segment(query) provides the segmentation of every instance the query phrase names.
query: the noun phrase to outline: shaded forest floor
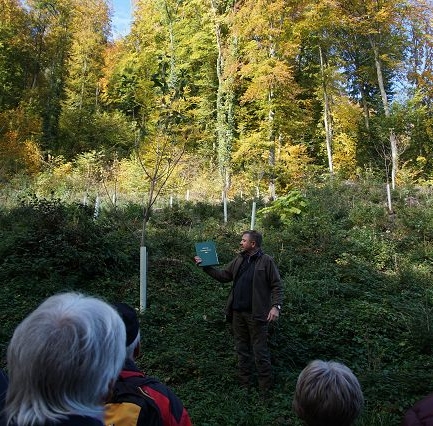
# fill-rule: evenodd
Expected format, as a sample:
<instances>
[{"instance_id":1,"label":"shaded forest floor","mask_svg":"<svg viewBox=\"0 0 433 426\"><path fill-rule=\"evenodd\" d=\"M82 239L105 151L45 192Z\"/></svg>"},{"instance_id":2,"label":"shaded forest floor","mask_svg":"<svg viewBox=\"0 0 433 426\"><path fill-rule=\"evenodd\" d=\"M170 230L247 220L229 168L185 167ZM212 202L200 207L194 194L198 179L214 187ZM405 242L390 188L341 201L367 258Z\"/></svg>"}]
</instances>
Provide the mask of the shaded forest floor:
<instances>
[{"instance_id":1,"label":"shaded forest floor","mask_svg":"<svg viewBox=\"0 0 433 426\"><path fill-rule=\"evenodd\" d=\"M244 393L235 382L236 359L229 327L224 321L223 309L230 286L217 283L203 273L192 261L195 242L210 239L216 242L221 263L231 260L238 248L240 233L250 226L251 202L239 199L228 204L229 221L223 224L222 206L203 203L181 203L155 212L148 226L146 241L149 255L148 269L147 308L141 317L143 355L139 360L140 366L172 387L186 405L194 424L199 426L300 424L290 408L297 375L312 358L331 359L347 363L359 378L366 398L366 406L358 425L398 425L405 410L421 397L433 391L433 287L431 281L433 265L433 197L429 188L403 188L393 193L394 213L388 214L385 189L370 182L353 185L335 182L303 190L302 194L307 204L300 215L284 221L276 213L257 219L256 228L264 234L264 250L274 257L280 269L285 289L285 300L280 320L271 329L270 338L276 382L271 403L263 405L255 391ZM16 325L46 297L58 291L75 290L97 295L109 301L123 300L139 308L139 253L142 206L132 204L104 211L94 220L92 209L76 204L65 204L60 201L30 198L13 208L0 211L0 322L1 365L5 367L5 355L8 341Z\"/></svg>"}]
</instances>

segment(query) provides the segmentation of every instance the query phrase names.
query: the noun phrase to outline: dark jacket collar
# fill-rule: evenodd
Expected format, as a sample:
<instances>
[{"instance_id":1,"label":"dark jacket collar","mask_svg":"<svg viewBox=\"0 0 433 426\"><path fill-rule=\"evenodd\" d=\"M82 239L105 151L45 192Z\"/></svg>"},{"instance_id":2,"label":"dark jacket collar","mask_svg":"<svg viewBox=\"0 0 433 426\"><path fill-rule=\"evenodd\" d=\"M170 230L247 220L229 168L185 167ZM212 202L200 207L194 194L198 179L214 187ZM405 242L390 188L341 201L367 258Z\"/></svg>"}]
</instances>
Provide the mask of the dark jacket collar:
<instances>
[{"instance_id":1,"label":"dark jacket collar","mask_svg":"<svg viewBox=\"0 0 433 426\"><path fill-rule=\"evenodd\" d=\"M241 253L244 259L247 258L249 258L250 262L251 260L255 260L262 256L264 254L262 250L262 249L259 248L255 253L251 254L251 255L246 252L243 252Z\"/></svg>"},{"instance_id":2,"label":"dark jacket collar","mask_svg":"<svg viewBox=\"0 0 433 426\"><path fill-rule=\"evenodd\" d=\"M141 371L134 361L133 359L127 358L122 369L122 371L128 371L141 373Z\"/></svg>"}]
</instances>

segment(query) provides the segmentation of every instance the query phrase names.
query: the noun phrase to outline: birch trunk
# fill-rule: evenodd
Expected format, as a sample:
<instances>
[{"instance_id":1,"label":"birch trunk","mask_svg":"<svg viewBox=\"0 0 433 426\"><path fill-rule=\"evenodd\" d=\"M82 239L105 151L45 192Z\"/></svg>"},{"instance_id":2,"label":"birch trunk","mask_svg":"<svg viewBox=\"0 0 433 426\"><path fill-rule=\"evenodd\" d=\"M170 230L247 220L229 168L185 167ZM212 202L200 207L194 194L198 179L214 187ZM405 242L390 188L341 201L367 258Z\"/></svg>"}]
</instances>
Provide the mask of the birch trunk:
<instances>
[{"instance_id":1,"label":"birch trunk","mask_svg":"<svg viewBox=\"0 0 433 426\"><path fill-rule=\"evenodd\" d=\"M390 112L389 105L385 89L384 82L378 48L373 38L370 36L369 38L370 44L373 50L376 70L377 74L379 88L384 109L385 117L388 118L390 117ZM396 138L394 131L390 128L390 136L389 134L391 153L391 181L392 189L396 189L395 188L396 175L398 170L398 154Z\"/></svg>"},{"instance_id":2,"label":"birch trunk","mask_svg":"<svg viewBox=\"0 0 433 426\"><path fill-rule=\"evenodd\" d=\"M324 112L323 112L327 152L328 162L329 171L331 175L334 173L332 151L332 141L333 137L332 120L330 104L330 101L327 89L325 70L325 65L322 50L320 46L319 47L320 64L322 79L323 98L324 104Z\"/></svg>"}]
</instances>

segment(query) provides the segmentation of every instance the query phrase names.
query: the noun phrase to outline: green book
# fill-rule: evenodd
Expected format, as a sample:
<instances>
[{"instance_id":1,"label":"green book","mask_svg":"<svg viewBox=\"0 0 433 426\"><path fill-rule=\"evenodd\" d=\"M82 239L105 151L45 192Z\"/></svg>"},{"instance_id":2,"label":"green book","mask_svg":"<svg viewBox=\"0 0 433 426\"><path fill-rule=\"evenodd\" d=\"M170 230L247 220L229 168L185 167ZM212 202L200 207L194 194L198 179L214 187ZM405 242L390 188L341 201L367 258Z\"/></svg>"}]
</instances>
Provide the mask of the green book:
<instances>
[{"instance_id":1,"label":"green book","mask_svg":"<svg viewBox=\"0 0 433 426\"><path fill-rule=\"evenodd\" d=\"M211 266L219 264L218 257L215 244L213 241L206 241L204 242L200 242L195 244L196 251L196 255L200 257L203 261L198 266Z\"/></svg>"}]
</instances>

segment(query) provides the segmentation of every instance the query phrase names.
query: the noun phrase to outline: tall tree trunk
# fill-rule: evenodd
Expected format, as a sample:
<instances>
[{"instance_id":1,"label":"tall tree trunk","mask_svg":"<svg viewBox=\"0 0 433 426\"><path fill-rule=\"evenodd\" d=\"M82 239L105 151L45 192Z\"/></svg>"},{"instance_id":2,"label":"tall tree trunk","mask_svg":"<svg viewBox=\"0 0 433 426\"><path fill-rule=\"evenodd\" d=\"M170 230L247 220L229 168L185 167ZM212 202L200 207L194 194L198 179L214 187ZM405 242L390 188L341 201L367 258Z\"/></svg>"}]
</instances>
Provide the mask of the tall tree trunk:
<instances>
[{"instance_id":1,"label":"tall tree trunk","mask_svg":"<svg viewBox=\"0 0 433 426\"><path fill-rule=\"evenodd\" d=\"M270 146L269 157L270 176L269 183L269 192L270 200L276 200L275 179L276 151L276 136L275 121L274 98L274 88L272 84L268 92L268 100L269 108L268 115L269 137ZM275 42L274 41L272 35L269 36L270 42L270 46L268 54L270 58L275 58L276 56Z\"/></svg>"},{"instance_id":2,"label":"tall tree trunk","mask_svg":"<svg viewBox=\"0 0 433 426\"><path fill-rule=\"evenodd\" d=\"M392 164L391 173L391 177L392 189L395 189L396 185L396 174L398 170L398 156L397 141L396 136L394 132L394 129L390 128L390 135L391 157L391 166Z\"/></svg>"},{"instance_id":3,"label":"tall tree trunk","mask_svg":"<svg viewBox=\"0 0 433 426\"><path fill-rule=\"evenodd\" d=\"M361 100L363 111L364 121L366 129L369 135L370 127L370 114L368 105L364 88L360 87Z\"/></svg>"},{"instance_id":4,"label":"tall tree trunk","mask_svg":"<svg viewBox=\"0 0 433 426\"><path fill-rule=\"evenodd\" d=\"M227 198L227 193L230 187L230 160L233 138L233 124L234 120L233 113L233 98L234 100L232 77L225 76L225 49L224 45L225 41L223 37L221 25L219 19L217 0L210 0L214 21L214 28L218 55L217 57L216 68L218 83L216 104L217 118L216 132L217 140L217 149L219 170L222 182L224 197Z\"/></svg>"},{"instance_id":5,"label":"tall tree trunk","mask_svg":"<svg viewBox=\"0 0 433 426\"><path fill-rule=\"evenodd\" d=\"M179 4L177 4L175 10L171 10L169 5L167 1L164 2L165 11L167 18L168 30L169 34L170 64L170 72L168 80L168 85L170 90L172 90L174 94L177 87L177 82L178 78L176 66L176 46L175 46L174 21L177 11Z\"/></svg>"},{"instance_id":6,"label":"tall tree trunk","mask_svg":"<svg viewBox=\"0 0 433 426\"><path fill-rule=\"evenodd\" d=\"M270 141L269 158L270 175L269 184L269 192L270 200L275 200L276 196L275 185L275 170L276 156L276 152L275 127L274 120L275 112L272 105L273 97L273 91L271 87L268 94L269 108L268 119L269 123L269 143Z\"/></svg>"},{"instance_id":7,"label":"tall tree trunk","mask_svg":"<svg viewBox=\"0 0 433 426\"><path fill-rule=\"evenodd\" d=\"M323 95L324 109L323 113L324 121L326 144L329 171L331 175L334 173L332 151L333 128L332 127L332 119L330 103L327 87L325 68L325 62L323 56L322 48L319 46L320 65L322 78L322 85Z\"/></svg>"},{"instance_id":8,"label":"tall tree trunk","mask_svg":"<svg viewBox=\"0 0 433 426\"><path fill-rule=\"evenodd\" d=\"M385 115L386 119L390 117L390 112L389 105L385 89L384 82L378 48L372 36L370 36L369 39L374 55L375 64L380 92L384 110ZM390 142L391 154L391 179L392 189L395 189L395 184L396 176L398 168L398 154L396 138L395 134L393 129L391 127L389 138Z\"/></svg>"}]
</instances>

